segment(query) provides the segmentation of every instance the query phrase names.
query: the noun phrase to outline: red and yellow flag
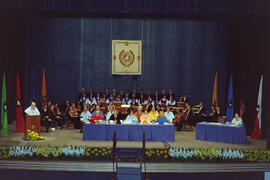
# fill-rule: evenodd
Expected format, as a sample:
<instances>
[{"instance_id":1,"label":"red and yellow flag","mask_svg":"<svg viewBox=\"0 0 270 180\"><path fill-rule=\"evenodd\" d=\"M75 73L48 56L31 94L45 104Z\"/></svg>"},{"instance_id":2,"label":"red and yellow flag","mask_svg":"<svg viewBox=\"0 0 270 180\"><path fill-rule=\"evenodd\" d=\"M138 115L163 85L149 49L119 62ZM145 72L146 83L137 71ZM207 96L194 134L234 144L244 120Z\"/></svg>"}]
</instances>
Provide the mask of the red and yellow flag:
<instances>
[{"instance_id":1,"label":"red and yellow flag","mask_svg":"<svg viewBox=\"0 0 270 180\"><path fill-rule=\"evenodd\" d=\"M42 85L42 106L45 106L43 105L47 103L46 86L45 73L45 68L43 68L43 72Z\"/></svg>"}]
</instances>

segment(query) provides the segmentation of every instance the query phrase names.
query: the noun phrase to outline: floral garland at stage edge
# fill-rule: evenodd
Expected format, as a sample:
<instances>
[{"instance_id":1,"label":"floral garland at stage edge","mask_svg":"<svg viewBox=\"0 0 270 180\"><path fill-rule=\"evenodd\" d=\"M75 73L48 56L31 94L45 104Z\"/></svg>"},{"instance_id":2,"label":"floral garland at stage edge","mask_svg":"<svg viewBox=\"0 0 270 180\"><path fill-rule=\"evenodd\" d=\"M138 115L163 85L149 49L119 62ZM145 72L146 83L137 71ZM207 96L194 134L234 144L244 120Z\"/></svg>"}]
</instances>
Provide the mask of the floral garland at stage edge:
<instances>
[{"instance_id":1,"label":"floral garland at stage edge","mask_svg":"<svg viewBox=\"0 0 270 180\"><path fill-rule=\"evenodd\" d=\"M146 160L149 161L166 161L189 162L197 162L201 161L206 162L250 162L269 163L270 161L270 151L268 150L248 150L226 149L216 149L212 148L208 149L203 149L183 148L147 148L146 151Z\"/></svg>"},{"instance_id":2,"label":"floral garland at stage edge","mask_svg":"<svg viewBox=\"0 0 270 180\"><path fill-rule=\"evenodd\" d=\"M102 160L106 161L111 160L112 151L111 147L106 147L98 146L100 147L82 146L12 146L10 147L0 147L0 159L23 160Z\"/></svg>"},{"instance_id":3,"label":"floral garland at stage edge","mask_svg":"<svg viewBox=\"0 0 270 180\"><path fill-rule=\"evenodd\" d=\"M180 148L146 148L145 154L146 156L146 161L184 162L249 162L270 163L270 150L248 150L226 149L216 149L212 148L208 149ZM0 146L0 159L21 160L84 160L93 161L97 160L106 161L111 161L112 157L112 148L99 146L100 147L82 146L9 146Z\"/></svg>"}]
</instances>

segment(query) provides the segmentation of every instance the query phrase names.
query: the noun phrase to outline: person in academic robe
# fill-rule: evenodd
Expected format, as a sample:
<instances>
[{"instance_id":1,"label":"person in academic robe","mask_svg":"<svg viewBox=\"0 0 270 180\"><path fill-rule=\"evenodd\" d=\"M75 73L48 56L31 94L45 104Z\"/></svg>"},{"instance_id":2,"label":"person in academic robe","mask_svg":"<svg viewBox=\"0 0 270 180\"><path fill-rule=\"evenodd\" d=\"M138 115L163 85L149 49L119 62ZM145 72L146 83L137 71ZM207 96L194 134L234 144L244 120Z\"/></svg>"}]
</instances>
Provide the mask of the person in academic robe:
<instances>
[{"instance_id":1,"label":"person in academic robe","mask_svg":"<svg viewBox=\"0 0 270 180\"><path fill-rule=\"evenodd\" d=\"M99 94L101 98L102 94L101 90L102 89L98 88L96 94L96 95Z\"/></svg>"},{"instance_id":2,"label":"person in academic robe","mask_svg":"<svg viewBox=\"0 0 270 180\"><path fill-rule=\"evenodd\" d=\"M36 108L36 103L34 102L32 102L30 107L28 107L25 111L26 114L32 116L36 115L40 115L40 113L37 107Z\"/></svg>"},{"instance_id":3,"label":"person in academic robe","mask_svg":"<svg viewBox=\"0 0 270 180\"><path fill-rule=\"evenodd\" d=\"M173 96L172 97L174 100L175 98L175 93L173 92L173 88L169 88L169 93L168 91L167 97Z\"/></svg>"},{"instance_id":4,"label":"person in academic robe","mask_svg":"<svg viewBox=\"0 0 270 180\"><path fill-rule=\"evenodd\" d=\"M140 117L140 120L141 124L150 124L151 122L151 118L146 108L143 113Z\"/></svg>"},{"instance_id":5,"label":"person in academic robe","mask_svg":"<svg viewBox=\"0 0 270 180\"><path fill-rule=\"evenodd\" d=\"M159 94L157 89L155 90L154 91L154 95L153 93L152 99L154 99L155 100L157 96L159 100L161 98Z\"/></svg>"},{"instance_id":6,"label":"person in academic robe","mask_svg":"<svg viewBox=\"0 0 270 180\"><path fill-rule=\"evenodd\" d=\"M161 111L160 110L159 115L156 120L156 123L157 121L160 125L164 125L163 124L168 122L167 118L165 117L167 116L165 116L163 111Z\"/></svg>"},{"instance_id":7,"label":"person in academic robe","mask_svg":"<svg viewBox=\"0 0 270 180\"><path fill-rule=\"evenodd\" d=\"M86 96L85 88L81 88L81 90L78 95L78 99L80 100L84 95Z\"/></svg>"},{"instance_id":8,"label":"person in academic robe","mask_svg":"<svg viewBox=\"0 0 270 180\"><path fill-rule=\"evenodd\" d=\"M152 98L151 90L149 88L146 93L145 98L146 100L148 97Z\"/></svg>"},{"instance_id":9,"label":"person in academic robe","mask_svg":"<svg viewBox=\"0 0 270 180\"><path fill-rule=\"evenodd\" d=\"M165 105L166 104L168 100L166 96L167 95L162 95L162 98L160 99L160 103Z\"/></svg>"},{"instance_id":10,"label":"person in academic robe","mask_svg":"<svg viewBox=\"0 0 270 180\"><path fill-rule=\"evenodd\" d=\"M173 98L173 95L170 95L169 98L166 103L166 106L176 106L176 102Z\"/></svg>"},{"instance_id":11,"label":"person in academic robe","mask_svg":"<svg viewBox=\"0 0 270 180\"><path fill-rule=\"evenodd\" d=\"M82 111L83 107L82 108L82 103L79 101L77 101L76 109L77 109L79 115Z\"/></svg>"},{"instance_id":12,"label":"person in academic robe","mask_svg":"<svg viewBox=\"0 0 270 180\"><path fill-rule=\"evenodd\" d=\"M160 95L159 96L161 100L165 95L165 99L167 99L167 96L165 88L164 90L163 88Z\"/></svg>"},{"instance_id":13,"label":"person in academic robe","mask_svg":"<svg viewBox=\"0 0 270 180\"><path fill-rule=\"evenodd\" d=\"M85 93L84 93L80 99L80 102L86 101L87 97Z\"/></svg>"},{"instance_id":14,"label":"person in academic robe","mask_svg":"<svg viewBox=\"0 0 270 180\"><path fill-rule=\"evenodd\" d=\"M125 97L125 92L122 88L120 91L120 93L121 99Z\"/></svg>"},{"instance_id":15,"label":"person in academic robe","mask_svg":"<svg viewBox=\"0 0 270 180\"><path fill-rule=\"evenodd\" d=\"M136 118L137 116L138 122L140 122L140 118L143 113L141 104L140 107L139 105L136 112L135 113Z\"/></svg>"},{"instance_id":16,"label":"person in academic robe","mask_svg":"<svg viewBox=\"0 0 270 180\"><path fill-rule=\"evenodd\" d=\"M222 116L220 107L219 104L216 108L217 117L218 116Z\"/></svg>"},{"instance_id":17,"label":"person in academic robe","mask_svg":"<svg viewBox=\"0 0 270 180\"><path fill-rule=\"evenodd\" d=\"M240 118L238 113L235 113L235 115L232 121L231 120L231 125L233 125L238 126L243 125L243 121L242 118Z\"/></svg>"},{"instance_id":18,"label":"person in academic robe","mask_svg":"<svg viewBox=\"0 0 270 180\"><path fill-rule=\"evenodd\" d=\"M120 122L121 118L121 116L118 112L118 110L115 110L113 114L111 115L110 120L112 120L116 123L114 124L121 124L121 120Z\"/></svg>"},{"instance_id":19,"label":"person in academic robe","mask_svg":"<svg viewBox=\"0 0 270 180\"><path fill-rule=\"evenodd\" d=\"M97 122L95 121L103 120L103 117L100 112L102 112L97 110L96 112L92 117L90 122L91 124L95 124Z\"/></svg>"},{"instance_id":20,"label":"person in academic robe","mask_svg":"<svg viewBox=\"0 0 270 180\"><path fill-rule=\"evenodd\" d=\"M173 121L175 117L173 113L173 112L170 111L170 107L167 106L166 111L164 114L168 121L168 122L173 123Z\"/></svg>"},{"instance_id":21,"label":"person in academic robe","mask_svg":"<svg viewBox=\"0 0 270 180\"><path fill-rule=\"evenodd\" d=\"M217 122L218 119L216 110L214 105L211 106L211 111L208 118L209 120L207 121L212 122Z\"/></svg>"},{"instance_id":22,"label":"person in academic robe","mask_svg":"<svg viewBox=\"0 0 270 180\"><path fill-rule=\"evenodd\" d=\"M134 99L133 97L130 103L131 106L133 107L138 106L138 102L137 104L135 97Z\"/></svg>"},{"instance_id":23,"label":"person in academic robe","mask_svg":"<svg viewBox=\"0 0 270 180\"><path fill-rule=\"evenodd\" d=\"M107 89L106 87L105 91L104 96L105 94L105 98L109 98L110 94L108 87Z\"/></svg>"},{"instance_id":24,"label":"person in academic robe","mask_svg":"<svg viewBox=\"0 0 270 180\"><path fill-rule=\"evenodd\" d=\"M81 131L80 131L82 134L83 130L83 126L86 122L90 122L91 118L91 113L89 112L87 107L84 107L83 111L80 115L81 127Z\"/></svg>"},{"instance_id":25,"label":"person in academic robe","mask_svg":"<svg viewBox=\"0 0 270 180\"><path fill-rule=\"evenodd\" d=\"M66 122L67 128L70 124L70 119L71 119L69 114L70 102L68 99L66 99L65 104L64 104L62 109L63 115L63 120L65 124Z\"/></svg>"},{"instance_id":26,"label":"person in academic robe","mask_svg":"<svg viewBox=\"0 0 270 180\"><path fill-rule=\"evenodd\" d=\"M138 105L146 104L145 103L144 95L142 94L140 94L140 96L138 100Z\"/></svg>"},{"instance_id":27,"label":"person in academic robe","mask_svg":"<svg viewBox=\"0 0 270 180\"><path fill-rule=\"evenodd\" d=\"M56 106L55 111L56 122L57 124L60 128L60 129L64 129L63 128L64 123L63 114L60 109L59 106Z\"/></svg>"},{"instance_id":28,"label":"person in academic robe","mask_svg":"<svg viewBox=\"0 0 270 180\"><path fill-rule=\"evenodd\" d=\"M139 94L139 98L140 98L142 94L144 100L145 98L146 100L146 94L145 94L143 89L141 89Z\"/></svg>"},{"instance_id":29,"label":"person in academic robe","mask_svg":"<svg viewBox=\"0 0 270 180\"><path fill-rule=\"evenodd\" d=\"M162 104L161 103L161 99L160 101L158 96L153 97L155 98L153 102L152 100L152 105L154 106Z\"/></svg>"},{"instance_id":30,"label":"person in academic robe","mask_svg":"<svg viewBox=\"0 0 270 180\"><path fill-rule=\"evenodd\" d=\"M41 114L42 126L43 124L46 128L46 132L49 132L49 130L51 123L49 120L49 111L47 105L48 104L44 104L44 105L41 111Z\"/></svg>"},{"instance_id":31,"label":"person in academic robe","mask_svg":"<svg viewBox=\"0 0 270 180\"><path fill-rule=\"evenodd\" d=\"M124 104L130 104L131 100L129 97L129 94L127 93L126 92L125 97L122 102Z\"/></svg>"},{"instance_id":32,"label":"person in academic robe","mask_svg":"<svg viewBox=\"0 0 270 180\"><path fill-rule=\"evenodd\" d=\"M110 118L113 113L114 113L115 107L111 105L110 105L106 108L108 109L106 115L106 119L108 122Z\"/></svg>"},{"instance_id":33,"label":"person in academic robe","mask_svg":"<svg viewBox=\"0 0 270 180\"><path fill-rule=\"evenodd\" d=\"M50 107L49 116L49 121L51 121L51 127L54 127L55 129L57 121L56 118L55 105L53 105Z\"/></svg>"},{"instance_id":34,"label":"person in academic robe","mask_svg":"<svg viewBox=\"0 0 270 180\"><path fill-rule=\"evenodd\" d=\"M115 98L113 94L110 94L110 97L108 99L109 102L115 102Z\"/></svg>"},{"instance_id":35,"label":"person in academic robe","mask_svg":"<svg viewBox=\"0 0 270 180\"><path fill-rule=\"evenodd\" d=\"M113 87L112 91L111 95L112 93L114 100L116 98L118 94L117 93L115 87L114 89Z\"/></svg>"},{"instance_id":36,"label":"person in academic robe","mask_svg":"<svg viewBox=\"0 0 270 180\"><path fill-rule=\"evenodd\" d=\"M184 93L184 94L180 99L179 98L180 102L187 103L189 104L190 101L189 98L188 98L186 93Z\"/></svg>"},{"instance_id":37,"label":"person in academic robe","mask_svg":"<svg viewBox=\"0 0 270 180\"><path fill-rule=\"evenodd\" d=\"M126 117L125 122L133 124L137 124L138 122L138 120L134 113L134 111L135 110L131 109L129 115Z\"/></svg>"},{"instance_id":38,"label":"person in academic robe","mask_svg":"<svg viewBox=\"0 0 270 180\"><path fill-rule=\"evenodd\" d=\"M153 101L150 101L149 101L149 97L146 101L146 106L145 107L148 112L150 112L153 106L151 102ZM151 97L150 99L151 100Z\"/></svg>"},{"instance_id":39,"label":"person in academic robe","mask_svg":"<svg viewBox=\"0 0 270 180\"><path fill-rule=\"evenodd\" d=\"M100 100L101 102L101 98L102 98L100 93L97 93L97 95L95 99L96 101L96 106Z\"/></svg>"},{"instance_id":40,"label":"person in academic robe","mask_svg":"<svg viewBox=\"0 0 270 180\"><path fill-rule=\"evenodd\" d=\"M159 115L158 111L155 110L157 109L153 106L149 114L151 118L151 121L154 122L155 122L157 118Z\"/></svg>"},{"instance_id":41,"label":"person in academic robe","mask_svg":"<svg viewBox=\"0 0 270 180\"><path fill-rule=\"evenodd\" d=\"M87 95L88 98L90 98L90 96L95 97L96 95L93 89L94 88L89 88L89 93Z\"/></svg>"},{"instance_id":42,"label":"person in academic robe","mask_svg":"<svg viewBox=\"0 0 270 180\"><path fill-rule=\"evenodd\" d=\"M136 88L134 88L132 92L132 99L134 94L136 100L137 98L138 100L139 96Z\"/></svg>"},{"instance_id":43,"label":"person in academic robe","mask_svg":"<svg viewBox=\"0 0 270 180\"><path fill-rule=\"evenodd\" d=\"M76 107L75 103L72 103L72 104L69 109L69 115L71 119L71 121L74 125L75 130L76 129L80 128L75 125L78 125L79 118L78 120L79 115L77 110Z\"/></svg>"}]
</instances>

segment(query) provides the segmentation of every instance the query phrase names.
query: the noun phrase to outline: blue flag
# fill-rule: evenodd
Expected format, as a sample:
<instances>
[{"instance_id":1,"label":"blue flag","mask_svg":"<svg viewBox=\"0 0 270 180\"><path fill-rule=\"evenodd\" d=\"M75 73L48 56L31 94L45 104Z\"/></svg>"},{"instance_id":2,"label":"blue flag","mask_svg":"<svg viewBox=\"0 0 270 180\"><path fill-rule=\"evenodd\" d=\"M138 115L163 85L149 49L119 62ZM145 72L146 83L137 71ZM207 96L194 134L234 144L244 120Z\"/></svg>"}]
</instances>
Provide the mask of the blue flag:
<instances>
[{"instance_id":1,"label":"blue flag","mask_svg":"<svg viewBox=\"0 0 270 180\"><path fill-rule=\"evenodd\" d=\"M233 76L231 73L229 88L228 94L227 105L226 118L227 122L231 122L234 116L233 101L233 84L232 80Z\"/></svg>"}]
</instances>

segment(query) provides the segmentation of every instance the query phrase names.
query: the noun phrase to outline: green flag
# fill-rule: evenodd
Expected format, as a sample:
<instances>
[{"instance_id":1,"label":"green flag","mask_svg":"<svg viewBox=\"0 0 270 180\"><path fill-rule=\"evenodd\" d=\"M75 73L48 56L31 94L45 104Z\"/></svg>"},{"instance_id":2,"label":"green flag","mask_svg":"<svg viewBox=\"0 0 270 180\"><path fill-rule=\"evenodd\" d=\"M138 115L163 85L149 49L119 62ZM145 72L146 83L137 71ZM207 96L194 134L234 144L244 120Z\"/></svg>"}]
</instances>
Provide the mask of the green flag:
<instances>
[{"instance_id":1,"label":"green flag","mask_svg":"<svg viewBox=\"0 0 270 180\"><path fill-rule=\"evenodd\" d=\"M8 125L7 118L7 112L6 97L6 88L5 77L5 73L4 71L3 78L2 94L1 109L1 122L2 128L1 133L0 135L3 136L7 136L8 132L8 130L7 123Z\"/></svg>"}]
</instances>

